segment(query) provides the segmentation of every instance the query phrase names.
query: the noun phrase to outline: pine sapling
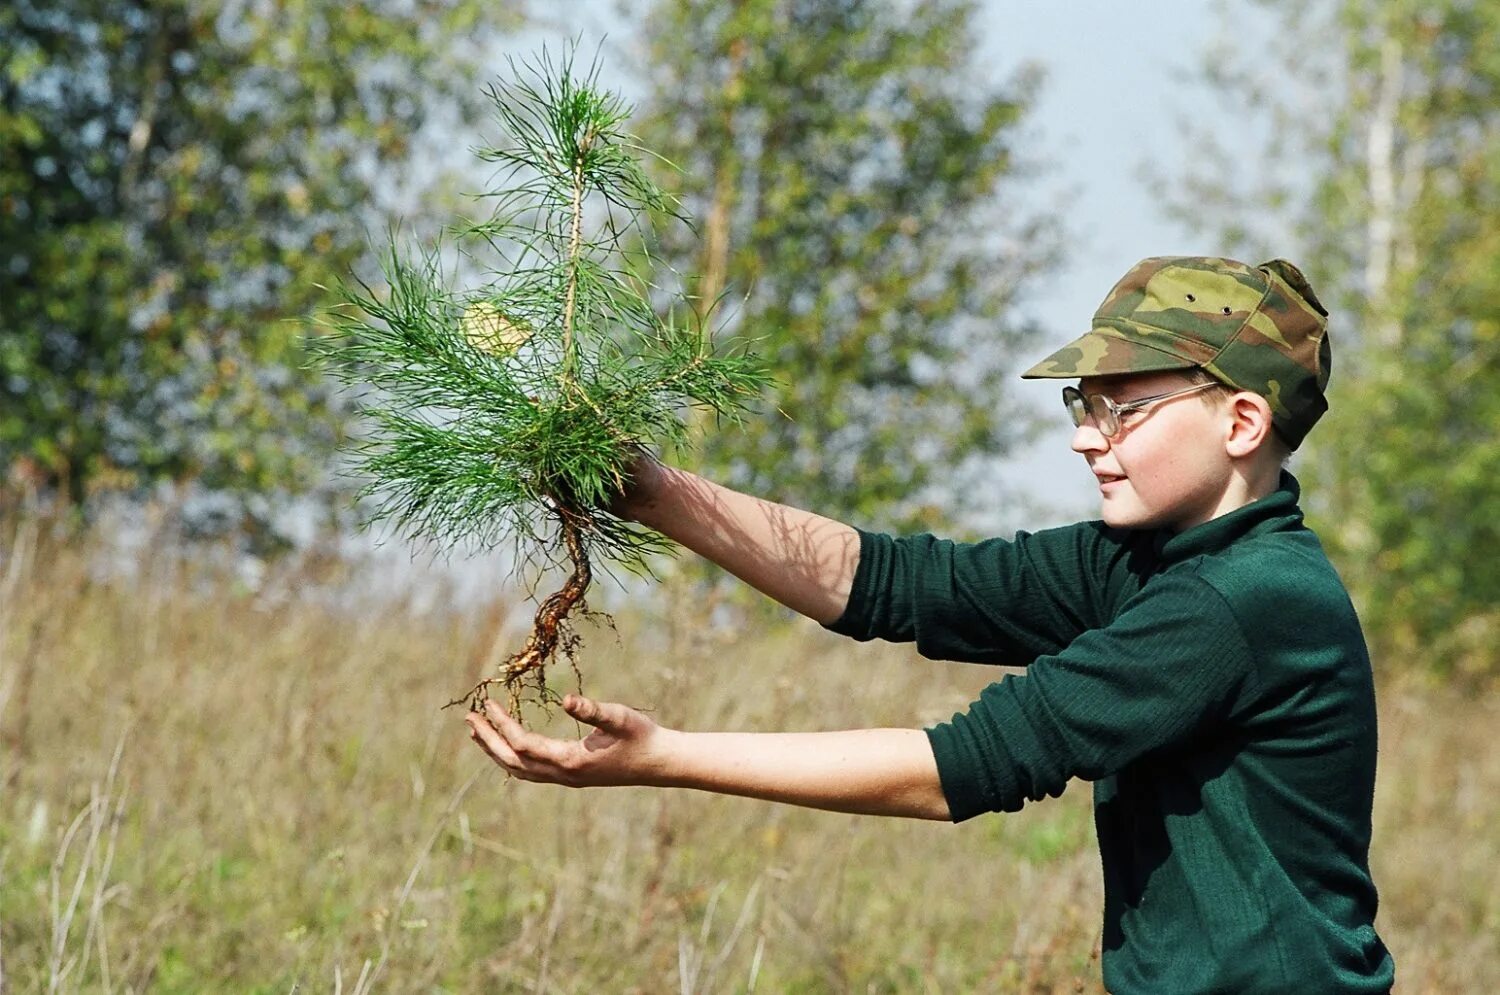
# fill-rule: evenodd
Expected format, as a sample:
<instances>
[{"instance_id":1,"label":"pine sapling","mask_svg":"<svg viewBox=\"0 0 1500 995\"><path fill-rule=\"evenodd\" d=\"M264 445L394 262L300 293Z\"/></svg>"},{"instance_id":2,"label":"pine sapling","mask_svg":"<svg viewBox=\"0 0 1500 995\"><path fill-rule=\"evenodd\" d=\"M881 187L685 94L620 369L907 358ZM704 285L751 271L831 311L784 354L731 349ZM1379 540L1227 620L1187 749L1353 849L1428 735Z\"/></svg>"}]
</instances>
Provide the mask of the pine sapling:
<instances>
[{"instance_id":1,"label":"pine sapling","mask_svg":"<svg viewBox=\"0 0 1500 995\"><path fill-rule=\"evenodd\" d=\"M582 610L597 561L610 561L639 573L667 546L661 536L611 515L606 507L628 485L630 468L648 446L680 449L689 443L688 415L694 407L734 420L771 383L760 363L743 348L717 349L709 330L661 276L652 252L656 224L686 222L675 200L656 187L641 164L648 153L626 129L630 111L618 95L599 88L597 63L582 79L574 76L571 54L556 62L545 54L488 89L504 141L473 151L497 167L489 192L477 196L485 216L451 226L433 244L404 251L393 237L381 260L385 286L377 289L354 277L334 288L336 302L322 317L322 350L336 379L355 390L364 436L352 453L375 509L369 522L388 521L407 537L488 548L512 540L521 565L560 565L569 571L561 587L541 600L524 646L452 704L480 707L495 685L503 686L513 712L526 700L551 700L545 672L560 652L572 661L578 643L569 618Z\"/></svg>"}]
</instances>

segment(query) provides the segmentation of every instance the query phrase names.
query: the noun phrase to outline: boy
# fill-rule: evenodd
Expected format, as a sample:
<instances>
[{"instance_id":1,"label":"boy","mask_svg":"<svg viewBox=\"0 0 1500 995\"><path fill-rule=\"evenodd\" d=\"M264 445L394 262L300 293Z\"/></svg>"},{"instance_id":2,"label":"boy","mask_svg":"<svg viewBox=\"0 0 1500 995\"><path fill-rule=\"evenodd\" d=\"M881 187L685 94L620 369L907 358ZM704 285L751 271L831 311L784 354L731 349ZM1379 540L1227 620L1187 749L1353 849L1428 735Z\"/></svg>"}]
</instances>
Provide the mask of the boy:
<instances>
[{"instance_id":1,"label":"boy","mask_svg":"<svg viewBox=\"0 0 1500 995\"><path fill-rule=\"evenodd\" d=\"M925 657L1027 666L986 689L968 712L931 729L782 734L687 733L665 729L628 707L569 696L564 709L596 729L580 742L564 742L527 732L492 702L486 716L470 715L472 737L515 777L570 785L639 784L691 787L843 811L959 821L1059 794L1074 776L1092 781L1105 884L1104 983L1113 992L1388 992L1394 963L1373 928L1377 899L1367 863L1377 741L1372 676L1363 637L1347 594L1297 507L1298 485L1282 465L1323 413L1330 358L1325 311L1298 269L1279 259L1255 267L1219 258L1166 257L1143 260L1112 289L1087 332L1024 375L1080 380L1062 391L1076 428L1072 443L1099 480L1102 520L964 546L921 535L896 540L730 491L690 474L644 460L617 510L707 557L792 608L853 639L914 640Z\"/></svg>"}]
</instances>

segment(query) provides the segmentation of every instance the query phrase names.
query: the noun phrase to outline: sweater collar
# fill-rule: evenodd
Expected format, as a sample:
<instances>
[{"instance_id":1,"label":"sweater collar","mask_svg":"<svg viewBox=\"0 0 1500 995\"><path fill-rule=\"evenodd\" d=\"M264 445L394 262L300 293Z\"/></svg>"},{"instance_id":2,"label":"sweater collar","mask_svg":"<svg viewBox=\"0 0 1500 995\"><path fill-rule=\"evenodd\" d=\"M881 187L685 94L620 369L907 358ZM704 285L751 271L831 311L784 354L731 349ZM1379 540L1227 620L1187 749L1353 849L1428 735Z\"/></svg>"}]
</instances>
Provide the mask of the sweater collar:
<instances>
[{"instance_id":1,"label":"sweater collar","mask_svg":"<svg viewBox=\"0 0 1500 995\"><path fill-rule=\"evenodd\" d=\"M1240 539L1271 532L1294 529L1301 526L1303 515L1299 506L1300 486L1293 475L1283 469L1276 491L1247 505L1179 533L1161 530L1154 539L1157 553L1164 564L1183 561L1196 556L1219 552Z\"/></svg>"}]
</instances>

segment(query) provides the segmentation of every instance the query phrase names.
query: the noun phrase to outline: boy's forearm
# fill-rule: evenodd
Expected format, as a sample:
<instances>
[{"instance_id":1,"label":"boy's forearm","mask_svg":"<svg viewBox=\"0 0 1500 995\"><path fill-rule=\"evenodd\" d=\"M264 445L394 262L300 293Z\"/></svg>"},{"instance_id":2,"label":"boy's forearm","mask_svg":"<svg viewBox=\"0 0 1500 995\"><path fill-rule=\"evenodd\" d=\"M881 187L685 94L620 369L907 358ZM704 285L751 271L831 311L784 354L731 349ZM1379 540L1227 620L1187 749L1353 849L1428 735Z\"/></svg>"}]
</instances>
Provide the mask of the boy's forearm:
<instances>
[{"instance_id":1,"label":"boy's forearm","mask_svg":"<svg viewBox=\"0 0 1500 995\"><path fill-rule=\"evenodd\" d=\"M664 737L660 785L692 788L849 813L897 816L945 821L951 818L927 734L913 729L872 729L815 733L707 733L661 730Z\"/></svg>"},{"instance_id":2,"label":"boy's forearm","mask_svg":"<svg viewBox=\"0 0 1500 995\"><path fill-rule=\"evenodd\" d=\"M737 492L683 470L658 465L650 491L621 509L627 517L656 530L711 561L793 610L825 624L835 621L845 612L859 556L859 538L854 529L834 520Z\"/></svg>"}]
</instances>

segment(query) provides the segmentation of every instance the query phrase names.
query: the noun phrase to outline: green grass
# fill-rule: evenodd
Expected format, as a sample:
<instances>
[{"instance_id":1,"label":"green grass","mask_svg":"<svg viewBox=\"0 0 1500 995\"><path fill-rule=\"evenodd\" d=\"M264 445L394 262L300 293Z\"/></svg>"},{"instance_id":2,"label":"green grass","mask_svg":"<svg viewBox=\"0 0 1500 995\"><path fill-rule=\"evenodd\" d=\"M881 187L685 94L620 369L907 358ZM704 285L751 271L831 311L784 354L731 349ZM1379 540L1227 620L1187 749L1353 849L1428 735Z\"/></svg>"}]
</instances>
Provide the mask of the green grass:
<instances>
[{"instance_id":1,"label":"green grass","mask_svg":"<svg viewBox=\"0 0 1500 995\"><path fill-rule=\"evenodd\" d=\"M284 579L294 597L257 599L216 574L148 558L133 581L100 580L82 543L49 544L23 528L0 545L0 962L6 991L773 992L1098 991L1099 883L1086 784L1015 816L983 818L958 826L849 817L687 792L623 789L578 792L508 781L468 741L458 714L437 707L470 684L494 646L518 642L519 628L499 624L515 596L499 593L493 610L460 615L396 606L351 616L320 601L339 569ZM1401 992L1500 992L1500 758L1489 739L1500 723L1500 697L1392 690L1384 698L1375 864L1383 899L1379 927L1397 956ZM718 729L810 729L928 723L960 710L995 672L923 661L903 647L854 645L805 624L712 634L690 617L648 617L649 609L618 615L619 633L587 632L586 691L646 707L665 724Z\"/></svg>"}]
</instances>

